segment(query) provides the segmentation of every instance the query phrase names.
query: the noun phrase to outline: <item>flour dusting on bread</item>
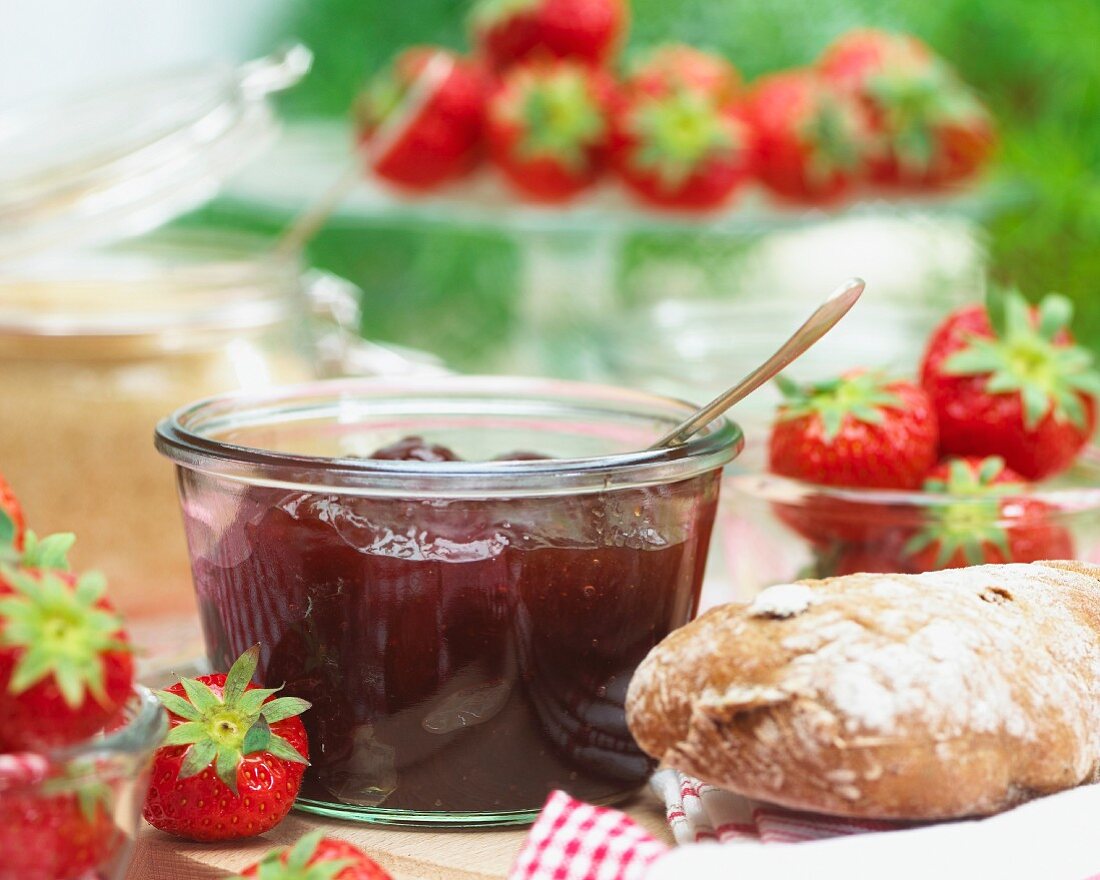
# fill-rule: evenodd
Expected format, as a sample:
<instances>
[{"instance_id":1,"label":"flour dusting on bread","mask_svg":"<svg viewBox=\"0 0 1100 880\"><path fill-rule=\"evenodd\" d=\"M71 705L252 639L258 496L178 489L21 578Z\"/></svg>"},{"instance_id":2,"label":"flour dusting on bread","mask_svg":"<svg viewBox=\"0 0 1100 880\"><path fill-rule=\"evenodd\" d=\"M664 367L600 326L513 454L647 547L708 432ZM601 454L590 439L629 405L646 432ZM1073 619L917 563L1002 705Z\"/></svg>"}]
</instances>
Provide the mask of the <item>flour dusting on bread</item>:
<instances>
[{"instance_id":1,"label":"flour dusting on bread","mask_svg":"<svg viewBox=\"0 0 1100 880\"><path fill-rule=\"evenodd\" d=\"M1096 777L1100 756L1100 570L1070 563L978 567L923 575L860 575L772 587L750 604L717 608L667 638L640 667L628 695L628 717L636 737L646 750L683 771L747 794L807 809L851 815L922 819L990 813L1037 794L1078 784Z\"/></svg>"}]
</instances>

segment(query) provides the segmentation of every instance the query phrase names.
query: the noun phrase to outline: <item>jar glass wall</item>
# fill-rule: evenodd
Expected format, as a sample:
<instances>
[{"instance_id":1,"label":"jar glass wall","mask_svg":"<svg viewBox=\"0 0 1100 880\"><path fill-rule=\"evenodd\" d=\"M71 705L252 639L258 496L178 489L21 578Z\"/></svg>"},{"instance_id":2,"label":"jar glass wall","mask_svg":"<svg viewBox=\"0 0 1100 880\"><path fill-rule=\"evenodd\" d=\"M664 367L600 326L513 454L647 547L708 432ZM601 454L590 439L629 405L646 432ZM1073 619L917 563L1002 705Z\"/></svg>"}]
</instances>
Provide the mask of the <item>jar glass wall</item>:
<instances>
[{"instance_id":1,"label":"jar glass wall","mask_svg":"<svg viewBox=\"0 0 1100 880\"><path fill-rule=\"evenodd\" d=\"M680 449L637 453L691 410L686 404L616 389L548 381L468 378L413 382L331 382L266 395L226 397L183 410L158 428L158 447L179 465L179 484L207 648L216 666L258 641L262 647L260 677L314 703L305 718L315 753L300 806L326 815L399 824L501 824L530 821L555 787L594 802L614 802L643 785L652 768L626 729L623 705L628 680L647 651L696 610L723 466L741 448L739 431L718 421ZM463 461L391 461L366 457L409 434L454 451Z\"/></svg>"}]
</instances>

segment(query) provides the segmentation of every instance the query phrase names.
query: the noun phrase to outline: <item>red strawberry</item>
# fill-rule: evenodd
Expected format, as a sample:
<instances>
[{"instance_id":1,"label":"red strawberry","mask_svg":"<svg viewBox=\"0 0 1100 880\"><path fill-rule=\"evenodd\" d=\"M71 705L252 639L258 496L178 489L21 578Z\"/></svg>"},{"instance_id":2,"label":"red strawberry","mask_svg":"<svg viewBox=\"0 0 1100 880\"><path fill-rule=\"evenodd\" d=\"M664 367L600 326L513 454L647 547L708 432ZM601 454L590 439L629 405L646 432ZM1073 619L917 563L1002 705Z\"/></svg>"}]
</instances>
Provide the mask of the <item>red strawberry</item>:
<instances>
[{"instance_id":1,"label":"red strawberry","mask_svg":"<svg viewBox=\"0 0 1100 880\"><path fill-rule=\"evenodd\" d=\"M0 572L0 750L37 750L75 743L101 730L118 712L131 694L134 673L130 646L120 619L104 596L106 584L102 577L91 573L80 577L56 571L4 568Z\"/></svg>"},{"instance_id":2,"label":"red strawberry","mask_svg":"<svg viewBox=\"0 0 1100 880\"><path fill-rule=\"evenodd\" d=\"M691 88L678 88L665 95L656 96L642 93L627 96L617 112L612 160L620 179L643 201L657 207L695 211L715 209L726 203L750 175L752 150L749 142L750 132L734 106L721 104L712 96Z\"/></svg>"},{"instance_id":3,"label":"red strawberry","mask_svg":"<svg viewBox=\"0 0 1100 880\"><path fill-rule=\"evenodd\" d=\"M25 530L25 519L21 504L1 472L0 474L0 553L6 547L11 548L18 552L22 552Z\"/></svg>"},{"instance_id":4,"label":"red strawberry","mask_svg":"<svg viewBox=\"0 0 1100 880\"><path fill-rule=\"evenodd\" d=\"M948 458L938 463L929 473L924 482L923 489L927 492L942 494L965 490L967 486L974 490L994 487L1009 486L1017 489L1022 488L1025 482L1024 478L1006 466L1004 460L998 456L981 457L976 455L967 457Z\"/></svg>"},{"instance_id":5,"label":"red strawberry","mask_svg":"<svg viewBox=\"0 0 1100 880\"><path fill-rule=\"evenodd\" d=\"M572 62L558 61L518 66L512 69L490 102L488 116L490 155L495 165L516 188L534 200L550 203L565 201L590 186L603 170L606 159L609 131L607 115L613 89L611 81L603 74Z\"/></svg>"},{"instance_id":6,"label":"red strawberry","mask_svg":"<svg viewBox=\"0 0 1100 880\"><path fill-rule=\"evenodd\" d=\"M245 869L242 874L230 879L261 878L265 880L393 880L389 874L360 850L346 841L323 836L323 831L316 831L302 837L293 847L281 847L271 850L258 862Z\"/></svg>"},{"instance_id":7,"label":"red strawberry","mask_svg":"<svg viewBox=\"0 0 1100 880\"><path fill-rule=\"evenodd\" d=\"M948 455L1000 455L1010 468L1029 480L1039 480L1068 468L1095 431L1100 380L1089 352L1075 345L1068 329L1073 314L1070 301L1052 294L1032 309L1017 291L1001 297L992 296L989 307L969 306L952 313L932 334L921 367L921 382L936 408L941 430L941 451Z\"/></svg>"},{"instance_id":8,"label":"red strawberry","mask_svg":"<svg viewBox=\"0 0 1100 880\"><path fill-rule=\"evenodd\" d=\"M862 101L881 140L879 155L870 165L870 177L879 184L894 186L932 187L955 183L973 175L989 160L996 146L996 133L989 113L966 85L960 82L946 64L914 37L869 29L847 33L825 50L817 66L825 78Z\"/></svg>"},{"instance_id":9,"label":"red strawberry","mask_svg":"<svg viewBox=\"0 0 1100 880\"><path fill-rule=\"evenodd\" d=\"M418 46L403 51L389 68L377 74L355 105L360 138L372 163L372 169L379 177L410 191L427 191L463 176L474 168L480 156L485 108L489 86L487 78L476 64L440 47Z\"/></svg>"},{"instance_id":10,"label":"red strawberry","mask_svg":"<svg viewBox=\"0 0 1100 880\"><path fill-rule=\"evenodd\" d=\"M1039 499L1024 497L1007 497L1009 493L1023 488L999 457L984 459L954 459L938 470L947 470L946 478L941 479L938 474L924 483L926 491L954 496L952 501L929 507L928 523L906 546L914 571L928 571L972 565L1074 558L1073 540L1067 529L1054 520L1055 510Z\"/></svg>"},{"instance_id":11,"label":"red strawberry","mask_svg":"<svg viewBox=\"0 0 1100 880\"><path fill-rule=\"evenodd\" d=\"M308 756L308 741L299 715L311 704L296 697L273 698L278 689L259 688L249 684L258 664L259 646L254 646L236 660L229 672L182 680L157 696L169 711L170 728L163 745L155 752L150 789L142 813L148 822L163 831L192 840L205 841L238 839L262 834L277 825L289 811L299 791Z\"/></svg>"},{"instance_id":12,"label":"red strawberry","mask_svg":"<svg viewBox=\"0 0 1100 880\"><path fill-rule=\"evenodd\" d=\"M111 816L109 805L110 791L103 785L54 774L49 761L41 755L26 753L0 755L0 855L0 880L70 880L83 877L106 862L125 843Z\"/></svg>"},{"instance_id":13,"label":"red strawberry","mask_svg":"<svg viewBox=\"0 0 1100 880\"><path fill-rule=\"evenodd\" d=\"M850 96L827 89L813 71L792 70L762 78L755 83L747 100L746 116L754 131L758 179L778 197L799 202L831 203L844 196L861 170L870 140L865 113Z\"/></svg>"},{"instance_id":14,"label":"red strawberry","mask_svg":"<svg viewBox=\"0 0 1100 880\"><path fill-rule=\"evenodd\" d=\"M623 37L629 18L628 0L477 0L470 17L473 42L496 70L501 71L517 62L534 57L570 58L598 65L608 60Z\"/></svg>"},{"instance_id":15,"label":"red strawberry","mask_svg":"<svg viewBox=\"0 0 1100 880\"><path fill-rule=\"evenodd\" d=\"M770 469L775 473L806 482L824 485L869 488L917 489L936 460L937 432L935 415L926 394L917 386L904 380L889 380L876 373L856 372L840 378L801 387L784 379L779 383L785 397L771 435L769 449Z\"/></svg>"},{"instance_id":16,"label":"red strawberry","mask_svg":"<svg viewBox=\"0 0 1100 880\"><path fill-rule=\"evenodd\" d=\"M681 89L698 91L711 97L721 106L726 106L738 97L742 80L736 68L722 56L679 43L669 43L650 50L633 68L625 84L626 91L660 97L666 96Z\"/></svg>"}]
</instances>

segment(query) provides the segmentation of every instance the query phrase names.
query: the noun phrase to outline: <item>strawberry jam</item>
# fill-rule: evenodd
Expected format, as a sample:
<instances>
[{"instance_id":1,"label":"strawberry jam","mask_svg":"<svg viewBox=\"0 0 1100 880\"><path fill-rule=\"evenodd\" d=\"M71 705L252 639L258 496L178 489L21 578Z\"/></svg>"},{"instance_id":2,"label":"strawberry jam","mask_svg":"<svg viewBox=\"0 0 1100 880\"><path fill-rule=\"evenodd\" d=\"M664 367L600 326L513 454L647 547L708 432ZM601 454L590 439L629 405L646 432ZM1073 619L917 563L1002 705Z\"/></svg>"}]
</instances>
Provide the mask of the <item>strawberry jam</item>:
<instances>
[{"instance_id":1,"label":"strawberry jam","mask_svg":"<svg viewBox=\"0 0 1100 880\"><path fill-rule=\"evenodd\" d=\"M211 502L236 511L229 527L214 536L198 517L187 519L207 649L214 667L223 668L252 643L262 643L261 680L314 703L305 716L313 756L303 796L321 802L432 814L535 812L555 787L590 801L611 801L641 786L653 767L630 738L623 711L626 688L635 667L653 646L694 613L715 509L718 470L674 484L570 496L503 499L393 499L251 487L202 486ZM408 438L375 454L375 458L447 462L457 458L449 450ZM502 458L533 460L532 452Z\"/></svg>"}]
</instances>

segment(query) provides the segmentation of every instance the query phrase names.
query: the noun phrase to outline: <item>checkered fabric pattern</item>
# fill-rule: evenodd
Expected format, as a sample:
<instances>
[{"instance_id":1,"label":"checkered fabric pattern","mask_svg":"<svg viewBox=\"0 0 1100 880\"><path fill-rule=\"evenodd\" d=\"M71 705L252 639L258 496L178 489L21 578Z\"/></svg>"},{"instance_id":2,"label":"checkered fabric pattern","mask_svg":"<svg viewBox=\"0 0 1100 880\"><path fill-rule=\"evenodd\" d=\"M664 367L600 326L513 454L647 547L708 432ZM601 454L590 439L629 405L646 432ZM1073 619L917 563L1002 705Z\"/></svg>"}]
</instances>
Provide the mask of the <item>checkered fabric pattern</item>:
<instances>
[{"instance_id":1,"label":"checkered fabric pattern","mask_svg":"<svg viewBox=\"0 0 1100 880\"><path fill-rule=\"evenodd\" d=\"M561 791L552 793L533 827L509 876L509 880L642 880L649 866L667 850L666 846L655 839L624 814L616 810L594 806L576 801Z\"/></svg>"}]
</instances>

